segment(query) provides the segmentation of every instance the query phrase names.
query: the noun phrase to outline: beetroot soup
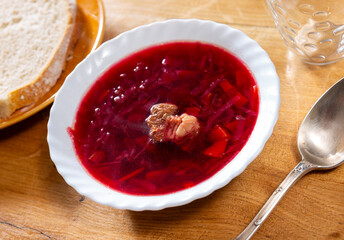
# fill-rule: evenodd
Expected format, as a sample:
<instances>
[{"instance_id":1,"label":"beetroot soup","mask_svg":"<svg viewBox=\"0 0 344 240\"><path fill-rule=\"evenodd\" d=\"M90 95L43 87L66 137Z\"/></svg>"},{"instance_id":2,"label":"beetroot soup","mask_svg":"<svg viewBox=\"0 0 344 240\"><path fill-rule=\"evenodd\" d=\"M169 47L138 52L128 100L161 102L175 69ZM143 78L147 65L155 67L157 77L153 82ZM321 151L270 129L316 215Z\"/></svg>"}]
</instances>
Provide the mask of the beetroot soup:
<instances>
[{"instance_id":1,"label":"beetroot soup","mask_svg":"<svg viewBox=\"0 0 344 240\"><path fill-rule=\"evenodd\" d=\"M250 72L240 60L225 50L212 45L198 42L174 42L155 46L142 50L127 57L109 68L93 85L82 100L77 112L74 126L68 129L73 141L76 152L82 164L93 177L108 187L124 193L139 195L156 195L169 193L189 188L207 179L216 173L232 160L245 145L253 129L257 119L259 100L257 85Z\"/></svg>"}]
</instances>

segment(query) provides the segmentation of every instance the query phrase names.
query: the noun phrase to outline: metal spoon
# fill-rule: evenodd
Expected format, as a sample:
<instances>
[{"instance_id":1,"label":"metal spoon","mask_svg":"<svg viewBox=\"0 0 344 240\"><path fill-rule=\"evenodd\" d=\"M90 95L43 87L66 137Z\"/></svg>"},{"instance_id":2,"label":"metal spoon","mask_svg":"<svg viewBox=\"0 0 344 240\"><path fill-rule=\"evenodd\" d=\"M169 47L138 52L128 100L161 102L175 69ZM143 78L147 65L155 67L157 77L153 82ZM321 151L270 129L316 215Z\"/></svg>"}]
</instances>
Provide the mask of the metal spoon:
<instances>
[{"instance_id":1,"label":"metal spoon","mask_svg":"<svg viewBox=\"0 0 344 240\"><path fill-rule=\"evenodd\" d=\"M325 170L335 168L344 162L344 77L331 87L313 106L301 125L298 135L298 147L302 157L302 161L294 168L280 185L273 193L263 207L240 235L235 238L235 240L250 239L257 230L266 219L273 209L293 184L306 174L313 170Z\"/></svg>"}]
</instances>

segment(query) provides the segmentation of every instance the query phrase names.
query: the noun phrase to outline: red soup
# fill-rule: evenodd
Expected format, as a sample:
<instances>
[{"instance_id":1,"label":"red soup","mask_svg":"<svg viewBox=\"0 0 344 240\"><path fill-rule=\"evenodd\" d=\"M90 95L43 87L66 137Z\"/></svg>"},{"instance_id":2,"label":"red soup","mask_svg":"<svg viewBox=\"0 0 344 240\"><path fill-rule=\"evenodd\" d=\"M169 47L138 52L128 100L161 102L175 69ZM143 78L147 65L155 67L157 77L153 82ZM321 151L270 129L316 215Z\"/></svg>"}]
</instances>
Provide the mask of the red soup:
<instances>
[{"instance_id":1,"label":"red soup","mask_svg":"<svg viewBox=\"0 0 344 240\"><path fill-rule=\"evenodd\" d=\"M147 48L131 55L110 67L92 86L82 100L77 112L74 126L68 129L73 141L76 152L82 164L93 177L108 187L124 193L139 195L156 195L170 193L189 188L213 176L234 158L246 143L253 129L257 119L259 100L257 85L249 70L239 59L225 50L213 45L197 42L173 42ZM145 119L149 118L151 106L161 103L169 103L177 106L179 115L184 113L196 118L199 125L197 136L192 138L192 142L156 141L150 137L150 129Z\"/></svg>"}]
</instances>

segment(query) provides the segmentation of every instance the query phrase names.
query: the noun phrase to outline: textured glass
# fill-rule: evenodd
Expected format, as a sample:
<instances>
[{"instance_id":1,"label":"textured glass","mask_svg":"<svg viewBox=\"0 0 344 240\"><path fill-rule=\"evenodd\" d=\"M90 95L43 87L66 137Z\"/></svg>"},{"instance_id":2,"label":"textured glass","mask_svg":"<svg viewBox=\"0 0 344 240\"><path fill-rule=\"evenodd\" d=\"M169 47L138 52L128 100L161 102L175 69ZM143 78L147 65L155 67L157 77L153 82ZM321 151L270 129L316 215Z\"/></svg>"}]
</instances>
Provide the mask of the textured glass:
<instances>
[{"instance_id":1,"label":"textured glass","mask_svg":"<svg viewBox=\"0 0 344 240\"><path fill-rule=\"evenodd\" d=\"M344 0L329 0L325 1L317 0L267 0L268 5L272 13L273 18L282 37L287 46L296 54L302 58L305 62L313 64L321 65L335 62L344 57Z\"/></svg>"}]
</instances>

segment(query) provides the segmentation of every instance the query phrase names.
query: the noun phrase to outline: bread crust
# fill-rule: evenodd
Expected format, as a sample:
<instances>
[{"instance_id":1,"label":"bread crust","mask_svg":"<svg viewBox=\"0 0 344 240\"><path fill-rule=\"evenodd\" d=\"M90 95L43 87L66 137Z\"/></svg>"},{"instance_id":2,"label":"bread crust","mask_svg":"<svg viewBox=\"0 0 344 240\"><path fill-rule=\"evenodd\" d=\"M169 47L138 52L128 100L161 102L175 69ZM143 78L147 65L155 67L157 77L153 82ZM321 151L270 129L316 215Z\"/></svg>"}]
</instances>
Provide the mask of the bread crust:
<instances>
[{"instance_id":1,"label":"bread crust","mask_svg":"<svg viewBox=\"0 0 344 240\"><path fill-rule=\"evenodd\" d=\"M7 98L6 101L0 102L0 119L4 119L9 117L12 113L18 109L36 102L50 90L56 83L62 72L66 62L67 55L71 49L70 45L74 42L71 38L75 27L76 5L74 1L70 0L66 0L70 6L67 13L69 21L67 26L65 30L64 36L62 40L59 44L53 56L47 64L43 70L34 81L15 90L10 93Z\"/></svg>"}]
</instances>

